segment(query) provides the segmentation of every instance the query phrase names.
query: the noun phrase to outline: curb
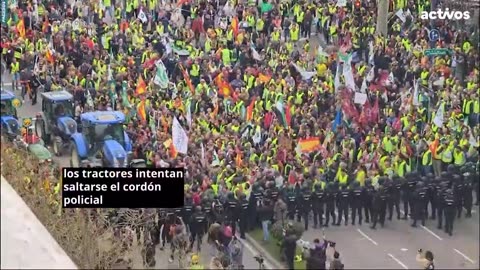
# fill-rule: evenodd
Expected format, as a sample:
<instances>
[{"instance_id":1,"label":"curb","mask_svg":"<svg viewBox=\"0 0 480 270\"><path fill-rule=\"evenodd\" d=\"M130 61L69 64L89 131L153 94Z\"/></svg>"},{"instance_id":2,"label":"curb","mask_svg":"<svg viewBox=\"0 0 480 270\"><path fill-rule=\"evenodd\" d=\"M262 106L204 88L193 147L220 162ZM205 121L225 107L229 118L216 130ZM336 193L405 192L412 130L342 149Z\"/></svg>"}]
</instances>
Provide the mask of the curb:
<instances>
[{"instance_id":1,"label":"curb","mask_svg":"<svg viewBox=\"0 0 480 270\"><path fill-rule=\"evenodd\" d=\"M286 266L282 263L273 257L266 249L261 246L262 245L247 233L246 234L246 241L262 254L268 263L275 269L286 269Z\"/></svg>"}]
</instances>

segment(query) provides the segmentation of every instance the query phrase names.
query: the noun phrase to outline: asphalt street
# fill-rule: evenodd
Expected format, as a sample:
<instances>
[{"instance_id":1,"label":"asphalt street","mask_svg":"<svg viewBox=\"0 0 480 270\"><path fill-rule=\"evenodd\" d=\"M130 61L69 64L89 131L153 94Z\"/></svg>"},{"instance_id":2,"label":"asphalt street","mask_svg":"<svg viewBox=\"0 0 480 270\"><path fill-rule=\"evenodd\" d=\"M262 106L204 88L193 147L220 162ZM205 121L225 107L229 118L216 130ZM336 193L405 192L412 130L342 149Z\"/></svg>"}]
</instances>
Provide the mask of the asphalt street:
<instances>
[{"instance_id":1,"label":"asphalt street","mask_svg":"<svg viewBox=\"0 0 480 270\"><path fill-rule=\"evenodd\" d=\"M434 253L435 269L479 269L479 209L477 205L473 212L472 218L464 218L465 210L460 219L455 219L453 236L449 236L442 231L437 229L437 220L427 220L425 227L419 226L415 228L411 227L411 220L397 220L395 214L392 221L386 221L384 229L378 223L376 231L369 228L371 224L365 223L359 225L351 226L351 217L348 226L344 226L343 221L340 227L332 226L325 229L326 238L337 243L336 248L340 254L346 269L418 269L419 265L416 261L417 249L430 250ZM302 237L305 241L313 241L313 239L322 237L322 230L310 228Z\"/></svg>"}]
</instances>

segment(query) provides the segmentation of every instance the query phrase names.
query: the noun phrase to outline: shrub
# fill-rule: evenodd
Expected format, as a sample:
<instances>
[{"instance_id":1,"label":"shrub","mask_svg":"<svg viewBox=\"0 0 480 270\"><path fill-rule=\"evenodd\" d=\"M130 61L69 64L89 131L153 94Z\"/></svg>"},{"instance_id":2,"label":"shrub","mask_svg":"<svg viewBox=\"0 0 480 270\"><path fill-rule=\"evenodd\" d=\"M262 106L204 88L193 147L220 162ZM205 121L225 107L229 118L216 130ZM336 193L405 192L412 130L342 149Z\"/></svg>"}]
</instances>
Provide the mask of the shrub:
<instances>
[{"instance_id":1,"label":"shrub","mask_svg":"<svg viewBox=\"0 0 480 270\"><path fill-rule=\"evenodd\" d=\"M115 236L113 229L103 217L102 209L96 210L62 209L60 204L61 200L60 194L53 193L55 185L61 180L55 178L52 173L48 173L46 166L41 166L33 156L24 151L2 142L1 149L1 160L2 174L5 178L21 197L68 255L80 269L109 269L119 267L123 268L130 267L141 268L143 264L139 249L139 243L132 243L127 237Z\"/></svg>"},{"instance_id":2,"label":"shrub","mask_svg":"<svg viewBox=\"0 0 480 270\"><path fill-rule=\"evenodd\" d=\"M288 224L292 225L289 230L293 230L293 232L299 240L301 238L304 232L304 226L302 223L296 222L288 222L284 224L284 226L283 227L281 222L275 222L271 227L270 232L273 238L277 240L283 240L284 237L283 232L284 229L287 229Z\"/></svg>"}]
</instances>

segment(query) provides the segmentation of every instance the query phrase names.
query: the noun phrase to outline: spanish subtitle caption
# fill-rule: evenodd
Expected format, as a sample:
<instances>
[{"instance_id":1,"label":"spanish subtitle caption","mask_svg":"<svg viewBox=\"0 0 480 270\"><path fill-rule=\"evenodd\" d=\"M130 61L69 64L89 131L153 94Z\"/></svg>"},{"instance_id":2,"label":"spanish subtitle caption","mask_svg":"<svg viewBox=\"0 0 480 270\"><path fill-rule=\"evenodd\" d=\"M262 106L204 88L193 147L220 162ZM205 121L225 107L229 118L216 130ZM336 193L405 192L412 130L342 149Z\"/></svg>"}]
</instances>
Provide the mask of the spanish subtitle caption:
<instances>
[{"instance_id":1,"label":"spanish subtitle caption","mask_svg":"<svg viewBox=\"0 0 480 270\"><path fill-rule=\"evenodd\" d=\"M63 179L62 184L62 206L65 208L173 208L182 207L184 202L184 175L185 173L183 168L165 168L159 169L137 168L126 169L122 168L64 168L62 172Z\"/></svg>"}]
</instances>

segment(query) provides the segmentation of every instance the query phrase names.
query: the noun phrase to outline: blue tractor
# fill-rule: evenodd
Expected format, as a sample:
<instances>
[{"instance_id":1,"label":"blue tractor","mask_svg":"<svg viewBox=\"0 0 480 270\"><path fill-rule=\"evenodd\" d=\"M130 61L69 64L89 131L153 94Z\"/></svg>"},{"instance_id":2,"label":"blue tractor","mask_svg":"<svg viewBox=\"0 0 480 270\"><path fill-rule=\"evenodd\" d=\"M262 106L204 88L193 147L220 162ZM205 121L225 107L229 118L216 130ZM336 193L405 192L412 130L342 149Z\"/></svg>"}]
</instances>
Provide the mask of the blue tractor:
<instances>
[{"instance_id":1,"label":"blue tractor","mask_svg":"<svg viewBox=\"0 0 480 270\"><path fill-rule=\"evenodd\" d=\"M74 110L73 95L63 89L62 91L46 92L42 93L42 113L37 114L35 126L36 135L44 141L46 145L52 144L53 149L53 153L58 156L60 156L65 148L69 145L71 136L77 132L77 124L74 118Z\"/></svg>"},{"instance_id":2,"label":"blue tractor","mask_svg":"<svg viewBox=\"0 0 480 270\"><path fill-rule=\"evenodd\" d=\"M80 117L82 128L81 133L72 134L70 147L71 151L71 156L70 165L73 167L113 167L117 168L134 167L146 167L144 159L137 159L131 160L132 152L132 143L124 129L125 115L119 111L98 111L83 113Z\"/></svg>"},{"instance_id":3,"label":"blue tractor","mask_svg":"<svg viewBox=\"0 0 480 270\"><path fill-rule=\"evenodd\" d=\"M0 100L1 112L0 118L1 124L1 134L2 140L12 141L17 138L18 135L20 135L21 127L18 121L17 116L17 112L16 108L20 106L20 102L12 92L4 90L1 90Z\"/></svg>"}]
</instances>

